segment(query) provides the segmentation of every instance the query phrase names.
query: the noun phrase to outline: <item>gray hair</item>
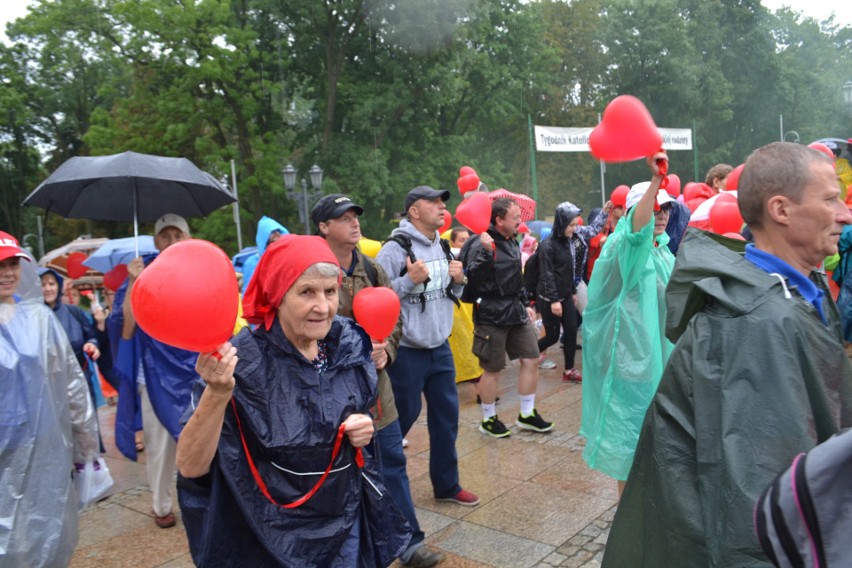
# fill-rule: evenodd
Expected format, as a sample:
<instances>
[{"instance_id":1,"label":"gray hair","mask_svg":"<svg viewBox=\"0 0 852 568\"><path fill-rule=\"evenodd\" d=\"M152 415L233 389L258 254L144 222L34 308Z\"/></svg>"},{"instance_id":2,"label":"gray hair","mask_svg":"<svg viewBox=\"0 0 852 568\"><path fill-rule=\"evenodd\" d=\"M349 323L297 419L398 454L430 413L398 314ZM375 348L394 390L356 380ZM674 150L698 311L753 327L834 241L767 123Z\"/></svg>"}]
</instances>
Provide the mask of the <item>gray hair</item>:
<instances>
[{"instance_id":1,"label":"gray hair","mask_svg":"<svg viewBox=\"0 0 852 568\"><path fill-rule=\"evenodd\" d=\"M805 188L814 181L813 163L831 163L830 159L823 153L799 144L784 142L774 142L753 151L746 162L738 183L738 204L743 218L750 228L762 228L764 217L764 208L769 199L777 195L785 196L798 204L802 200Z\"/></svg>"},{"instance_id":2,"label":"gray hair","mask_svg":"<svg viewBox=\"0 0 852 568\"><path fill-rule=\"evenodd\" d=\"M302 276L336 277L338 277L340 273L340 267L332 263L326 262L320 262L311 265L303 272Z\"/></svg>"}]
</instances>

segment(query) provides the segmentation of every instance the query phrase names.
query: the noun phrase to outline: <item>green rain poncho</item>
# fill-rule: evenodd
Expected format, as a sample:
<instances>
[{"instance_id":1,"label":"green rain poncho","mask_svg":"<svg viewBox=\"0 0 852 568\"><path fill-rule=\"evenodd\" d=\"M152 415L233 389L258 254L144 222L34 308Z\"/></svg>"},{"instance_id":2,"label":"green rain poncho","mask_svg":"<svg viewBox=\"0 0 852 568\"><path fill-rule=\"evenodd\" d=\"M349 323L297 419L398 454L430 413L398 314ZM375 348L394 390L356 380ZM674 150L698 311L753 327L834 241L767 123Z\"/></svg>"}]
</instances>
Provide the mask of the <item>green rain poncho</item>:
<instances>
[{"instance_id":1,"label":"green rain poncho","mask_svg":"<svg viewBox=\"0 0 852 568\"><path fill-rule=\"evenodd\" d=\"M752 520L756 497L786 468L798 453L808 451L841 428L850 426L852 368L842 346L837 311L827 292L822 303L827 325L823 323L815 307L790 283L757 267L742 256L745 243L689 229L684 239L666 294L668 313L667 336L677 343L643 423L633 465L609 535L602 566L606 568L750 568L771 566L755 538ZM826 292L825 275L813 272L810 279Z\"/></svg>"},{"instance_id":2,"label":"green rain poncho","mask_svg":"<svg viewBox=\"0 0 852 568\"><path fill-rule=\"evenodd\" d=\"M673 347L664 335L665 315L664 292L674 265L674 257L667 246L669 239L667 233L653 238L654 218L638 232L632 232L634 207L618 224L613 234L608 238L598 259L588 289L589 302L583 315L583 347L582 419L580 433L587 438L583 457L589 466L619 480L626 479L631 466L642 420L659 382L664 367Z\"/></svg>"}]
</instances>

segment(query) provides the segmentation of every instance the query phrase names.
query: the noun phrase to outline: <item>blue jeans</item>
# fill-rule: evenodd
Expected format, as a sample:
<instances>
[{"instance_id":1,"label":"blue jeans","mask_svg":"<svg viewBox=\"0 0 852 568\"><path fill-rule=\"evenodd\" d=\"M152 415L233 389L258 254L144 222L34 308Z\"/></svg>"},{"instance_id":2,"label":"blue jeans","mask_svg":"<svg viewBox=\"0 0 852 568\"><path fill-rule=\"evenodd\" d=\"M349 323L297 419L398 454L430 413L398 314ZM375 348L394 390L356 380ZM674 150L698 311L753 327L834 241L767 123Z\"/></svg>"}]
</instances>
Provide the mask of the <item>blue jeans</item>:
<instances>
[{"instance_id":1,"label":"blue jeans","mask_svg":"<svg viewBox=\"0 0 852 568\"><path fill-rule=\"evenodd\" d=\"M403 439L398 420L395 420L376 433L376 439L378 446L379 468L383 478L386 489L412 528L413 532L409 547L422 542L425 536L418 523L410 490L410 485L406 469L406 457L404 453L402 443Z\"/></svg>"},{"instance_id":2,"label":"blue jeans","mask_svg":"<svg viewBox=\"0 0 852 568\"><path fill-rule=\"evenodd\" d=\"M456 445L458 432L459 410L458 394L455 382L455 369L449 344L445 341L441 346L431 349L418 349L400 346L394 363L388 370L399 415L399 424L402 436L406 435L420 414L422 406L421 393L425 396L427 407L427 420L430 439L430 477L436 499L454 497L460 491Z\"/></svg>"}]
</instances>

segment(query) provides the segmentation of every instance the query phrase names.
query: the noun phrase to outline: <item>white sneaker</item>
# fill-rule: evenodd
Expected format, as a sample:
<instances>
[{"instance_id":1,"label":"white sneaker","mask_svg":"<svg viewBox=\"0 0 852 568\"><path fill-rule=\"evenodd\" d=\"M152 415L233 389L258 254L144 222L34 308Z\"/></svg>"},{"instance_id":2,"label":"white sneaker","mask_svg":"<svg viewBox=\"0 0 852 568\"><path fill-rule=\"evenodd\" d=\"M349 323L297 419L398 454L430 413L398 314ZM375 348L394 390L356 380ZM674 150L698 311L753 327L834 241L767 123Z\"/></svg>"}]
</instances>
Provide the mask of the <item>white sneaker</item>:
<instances>
[{"instance_id":1,"label":"white sneaker","mask_svg":"<svg viewBox=\"0 0 852 568\"><path fill-rule=\"evenodd\" d=\"M548 370L554 369L558 366L554 361L549 359L545 357L542 357L539 362L538 367L539 369Z\"/></svg>"}]
</instances>

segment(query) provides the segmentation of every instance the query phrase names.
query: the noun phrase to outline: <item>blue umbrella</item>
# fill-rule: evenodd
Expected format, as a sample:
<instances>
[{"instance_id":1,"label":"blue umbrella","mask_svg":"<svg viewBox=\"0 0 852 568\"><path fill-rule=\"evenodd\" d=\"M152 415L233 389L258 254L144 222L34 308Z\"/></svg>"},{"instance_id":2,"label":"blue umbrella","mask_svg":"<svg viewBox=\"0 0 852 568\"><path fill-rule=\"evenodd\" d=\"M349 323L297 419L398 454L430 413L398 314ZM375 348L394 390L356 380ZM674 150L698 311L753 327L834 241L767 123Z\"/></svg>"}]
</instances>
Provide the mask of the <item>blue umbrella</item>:
<instances>
[{"instance_id":1,"label":"blue umbrella","mask_svg":"<svg viewBox=\"0 0 852 568\"><path fill-rule=\"evenodd\" d=\"M127 264L136 257L136 240L133 236L128 238L114 239L110 240L101 246L86 259L83 264L104 274L119 264ZM153 237L148 235L140 235L138 239L138 255L144 255L158 252L155 246Z\"/></svg>"},{"instance_id":2,"label":"blue umbrella","mask_svg":"<svg viewBox=\"0 0 852 568\"><path fill-rule=\"evenodd\" d=\"M539 220L533 220L526 223L531 232L535 234L541 234L544 228L551 229L552 227L552 223L547 221Z\"/></svg>"}]
</instances>

